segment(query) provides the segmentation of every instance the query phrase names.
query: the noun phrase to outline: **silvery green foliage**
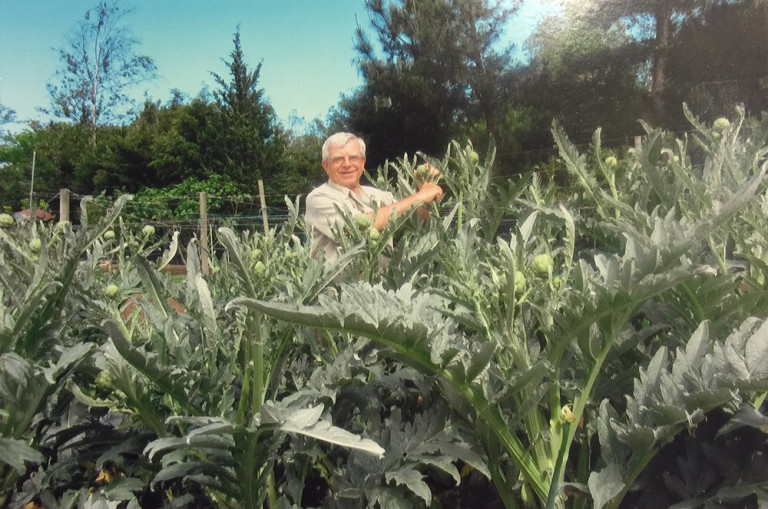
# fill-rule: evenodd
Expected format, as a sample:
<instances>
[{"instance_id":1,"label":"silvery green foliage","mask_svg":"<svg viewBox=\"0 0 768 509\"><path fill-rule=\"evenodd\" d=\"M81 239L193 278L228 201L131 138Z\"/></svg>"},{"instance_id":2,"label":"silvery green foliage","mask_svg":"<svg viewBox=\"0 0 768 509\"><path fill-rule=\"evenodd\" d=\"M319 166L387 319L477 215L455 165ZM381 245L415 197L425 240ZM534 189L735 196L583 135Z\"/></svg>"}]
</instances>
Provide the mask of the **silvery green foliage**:
<instances>
[{"instance_id":1,"label":"silvery green foliage","mask_svg":"<svg viewBox=\"0 0 768 509\"><path fill-rule=\"evenodd\" d=\"M88 277L87 261L89 252L100 245L99 238L116 220L123 205L131 196L125 196L117 201L113 210L91 228L75 229L68 223L48 225L25 222L0 231L0 406L3 410L0 425L0 500L22 505L32 497L23 490L15 494L13 488L30 470L31 465L46 465L48 448L66 428L81 425L89 417L83 408L69 408L69 385L85 369L98 345L82 335L81 320L85 312L87 296L92 290L93 279ZM39 239L39 245L30 239Z\"/></svg>"},{"instance_id":2,"label":"silvery green foliage","mask_svg":"<svg viewBox=\"0 0 768 509\"><path fill-rule=\"evenodd\" d=\"M765 417L755 411L742 396L752 391L768 391L768 321L752 318L747 320L722 342L711 336L708 322L703 322L683 348L677 348L673 355L664 346L657 351L647 368L640 370L639 378L635 380L633 393L627 396L625 417L620 415L608 399L601 401L598 419L598 433L604 467L590 475L589 487L595 501L595 507L602 507L625 488L623 479L636 477L634 470L646 467L648 452L667 444L682 428L694 430L710 410L720 407L730 408L735 414L740 407L743 421L751 416L751 422L764 425Z\"/></svg>"},{"instance_id":3,"label":"silvery green foliage","mask_svg":"<svg viewBox=\"0 0 768 509\"><path fill-rule=\"evenodd\" d=\"M311 304L239 298L236 302L284 321L370 338L399 360L423 374L435 378L454 411L477 429L492 479L507 506L537 498L549 507L566 505L566 488L577 505L617 506L665 445L715 410L734 413L743 403L759 401L767 379L752 354L734 342L729 332L765 314L764 250L768 243L760 218L766 171L763 127L744 122L743 112L736 111L737 121L717 136L691 118L700 131L681 140L644 124L647 136L620 159L609 161L597 132L590 151L581 153L555 124L552 131L564 166L575 185L565 193L536 175L525 185L491 185L489 167L462 159L465 149L454 143L443 161L431 160L444 174L448 211L432 221L426 231L407 231L395 240L388 270L375 279L338 284L338 291ZM387 168L395 171L399 186L406 187L416 162L406 159ZM762 333L750 342L749 351L762 351ZM420 493L417 480L409 477L412 494ZM544 272L533 262L542 257L548 261ZM602 447L586 451L594 436ZM509 229L500 228L510 216L515 221ZM413 501L389 500L404 507ZM379 494L362 490L370 500ZM644 454L634 459L634 446ZM510 476L522 482L512 487Z\"/></svg>"},{"instance_id":4,"label":"silvery green foliage","mask_svg":"<svg viewBox=\"0 0 768 509\"><path fill-rule=\"evenodd\" d=\"M335 482L336 490L333 497L341 505L352 507L367 499L367 504L384 503L389 500L398 500L399 506L415 496L414 505L431 506L433 498L432 491L425 481L427 471L431 468L444 474L457 486L462 480L454 459L459 458L485 475L490 476L484 459L472 449L466 438L469 431L462 423L449 420L447 408L438 406L416 414L412 421L404 419L400 410L396 407L385 421L381 440L388 445L387 454L381 459L355 453L350 455L344 477Z\"/></svg>"},{"instance_id":5,"label":"silvery green foliage","mask_svg":"<svg viewBox=\"0 0 768 509\"><path fill-rule=\"evenodd\" d=\"M453 320L445 318L434 306L435 299L427 293L417 293L411 285L406 284L396 290L386 290L383 286L357 282L343 286L338 298L320 295L316 306L262 301L244 298L235 299L229 305L250 307L284 320L322 328L337 329L379 339L397 352L406 352L410 355L417 356L423 368L429 371L445 373L463 382L471 382L483 372L492 356L493 347L472 342L457 330L457 325Z\"/></svg>"},{"instance_id":6,"label":"silvery green foliage","mask_svg":"<svg viewBox=\"0 0 768 509\"><path fill-rule=\"evenodd\" d=\"M289 221L265 234L218 229L219 255L211 258L212 274L203 274L196 240L187 245L187 277L172 277L159 271L179 246L175 237L155 241L129 232L115 213L120 235L103 237L101 224L43 235L36 256L26 234L0 230L1 352L0 395L9 410L1 414L0 460L6 462L4 495L22 474L24 487L12 495L19 506L36 497L48 505L103 503L113 494L128 504L153 495L186 506L214 502L225 507L300 506L309 477L324 479L327 491L319 502L338 507L418 507L445 503L441 491L466 487L468 475L491 482L505 506L616 507L629 497L636 503L657 458L688 447L657 487L666 505L732 502L765 494L760 456L765 449L765 416L758 410L766 390L765 335L768 228L765 221L765 126L748 122L738 110L734 121L717 132L691 118L698 130L680 139L649 126L639 146L614 154L601 146L599 131L586 151L573 145L555 124L552 132L571 187L558 188L542 174L503 183L493 174L493 148L481 161L469 145L451 144L443 161L419 155L441 169L447 198L424 224L414 214L401 217L374 240L350 217L340 229L344 251L334 264L310 258L298 202L287 202ZM406 157L379 173L380 184L399 195L413 191L415 162ZM707 477L744 467L745 477L721 475L702 499L694 476L696 457L720 458ZM756 452L739 459L733 453L742 433L757 433ZM15 411L30 394L40 403L28 413ZM45 454L59 451L54 463L28 468ZM711 440L694 435L720 418ZM88 490L96 474L111 481ZM116 268L98 268L105 258L116 262ZM68 481L56 478L59 471L75 472ZM162 252L157 260L146 259L149 251Z\"/></svg>"}]
</instances>

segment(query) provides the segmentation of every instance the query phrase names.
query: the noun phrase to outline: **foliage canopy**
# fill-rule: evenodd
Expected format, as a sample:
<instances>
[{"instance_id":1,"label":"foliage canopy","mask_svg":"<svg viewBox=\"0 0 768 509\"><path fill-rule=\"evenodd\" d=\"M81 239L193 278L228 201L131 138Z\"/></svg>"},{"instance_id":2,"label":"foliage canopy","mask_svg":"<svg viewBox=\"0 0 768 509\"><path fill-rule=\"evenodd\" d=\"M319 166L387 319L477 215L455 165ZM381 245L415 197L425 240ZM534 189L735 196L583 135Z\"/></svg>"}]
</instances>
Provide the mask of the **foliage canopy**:
<instances>
[{"instance_id":1,"label":"foliage canopy","mask_svg":"<svg viewBox=\"0 0 768 509\"><path fill-rule=\"evenodd\" d=\"M58 82L49 83L48 88L53 114L93 128L110 123L124 123L132 102L128 93L130 88L139 83L154 78L156 69L151 57L134 53L138 42L123 21L128 12L113 1L102 1L95 7L86 11L85 17L68 37L68 46L57 50L63 67L57 70Z\"/></svg>"}]
</instances>

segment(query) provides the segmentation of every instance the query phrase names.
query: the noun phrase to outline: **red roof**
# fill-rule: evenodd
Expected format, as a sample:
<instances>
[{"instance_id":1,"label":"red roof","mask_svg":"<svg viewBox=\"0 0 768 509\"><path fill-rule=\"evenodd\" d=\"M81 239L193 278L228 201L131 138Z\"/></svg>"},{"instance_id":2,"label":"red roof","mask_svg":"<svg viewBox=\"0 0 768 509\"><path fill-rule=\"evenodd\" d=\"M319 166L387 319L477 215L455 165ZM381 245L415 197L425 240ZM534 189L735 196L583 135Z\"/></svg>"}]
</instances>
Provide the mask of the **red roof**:
<instances>
[{"instance_id":1,"label":"red roof","mask_svg":"<svg viewBox=\"0 0 768 509\"><path fill-rule=\"evenodd\" d=\"M47 221L54 219L54 215L46 211L41 209L37 209L36 213L36 217L38 220ZM31 209L25 209L15 213L14 214L15 217L20 220L24 220L29 218L31 214Z\"/></svg>"}]
</instances>

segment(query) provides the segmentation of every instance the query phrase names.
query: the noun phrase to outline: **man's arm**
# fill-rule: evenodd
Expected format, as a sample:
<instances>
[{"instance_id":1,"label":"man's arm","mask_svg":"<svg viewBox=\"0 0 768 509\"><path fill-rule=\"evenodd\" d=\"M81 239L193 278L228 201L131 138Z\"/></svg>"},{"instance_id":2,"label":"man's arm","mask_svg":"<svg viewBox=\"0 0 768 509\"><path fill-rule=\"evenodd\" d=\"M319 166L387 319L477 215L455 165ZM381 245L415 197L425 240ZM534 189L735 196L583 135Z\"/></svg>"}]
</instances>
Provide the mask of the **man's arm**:
<instances>
[{"instance_id":1,"label":"man's arm","mask_svg":"<svg viewBox=\"0 0 768 509\"><path fill-rule=\"evenodd\" d=\"M372 218L374 227L381 231L388 223L393 213L398 216L408 211L414 206L419 207L419 214L422 219L426 219L428 212L422 206L428 203L438 201L442 198L443 192L442 188L433 182L424 182L416 193L405 197L389 205L378 208L374 219L373 212L367 214Z\"/></svg>"}]
</instances>

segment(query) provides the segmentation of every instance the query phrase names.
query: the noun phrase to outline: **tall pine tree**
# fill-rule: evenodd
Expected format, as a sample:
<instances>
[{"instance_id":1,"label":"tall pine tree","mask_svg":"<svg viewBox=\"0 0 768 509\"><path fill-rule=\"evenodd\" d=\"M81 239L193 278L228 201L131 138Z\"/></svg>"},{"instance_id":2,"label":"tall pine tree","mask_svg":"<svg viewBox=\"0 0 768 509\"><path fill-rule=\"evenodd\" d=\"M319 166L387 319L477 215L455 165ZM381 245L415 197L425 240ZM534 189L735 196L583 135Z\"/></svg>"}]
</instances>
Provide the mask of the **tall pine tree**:
<instances>
[{"instance_id":1,"label":"tall pine tree","mask_svg":"<svg viewBox=\"0 0 768 509\"><path fill-rule=\"evenodd\" d=\"M374 166L385 159L420 150L441 155L452 138L464 132L469 127L482 122L491 133L498 130L500 108L505 81L504 75L511 65L510 50L499 49L498 41L505 23L516 7L503 7L502 2L482 0L365 0L370 13L375 41L370 40L363 28L358 29L356 41L358 60L364 83L355 94L342 100L334 128L342 127L361 133L369 140L369 160Z\"/></svg>"},{"instance_id":2,"label":"tall pine tree","mask_svg":"<svg viewBox=\"0 0 768 509\"><path fill-rule=\"evenodd\" d=\"M230 76L226 79L216 73L212 73L220 89L212 92L221 113L218 142L223 172L237 181L254 187L259 178L265 179L265 186L270 187L270 178L277 176L284 149L284 143L274 110L264 97L264 90L258 87L261 68L260 63L251 71L246 64L238 30L233 38L234 48L227 63ZM269 189L273 192L280 192L276 189Z\"/></svg>"}]
</instances>

